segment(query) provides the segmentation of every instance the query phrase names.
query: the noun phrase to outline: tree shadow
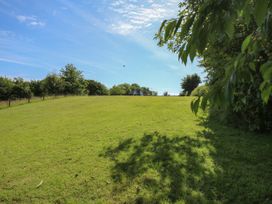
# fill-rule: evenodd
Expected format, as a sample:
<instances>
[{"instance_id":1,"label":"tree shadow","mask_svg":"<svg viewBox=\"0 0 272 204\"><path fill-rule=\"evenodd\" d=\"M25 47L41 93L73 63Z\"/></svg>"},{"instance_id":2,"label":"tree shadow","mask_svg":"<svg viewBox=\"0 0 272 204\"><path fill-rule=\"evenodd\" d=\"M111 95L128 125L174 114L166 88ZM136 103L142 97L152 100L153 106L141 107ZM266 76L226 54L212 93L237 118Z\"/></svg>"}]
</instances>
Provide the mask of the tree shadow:
<instances>
[{"instance_id":1,"label":"tree shadow","mask_svg":"<svg viewBox=\"0 0 272 204\"><path fill-rule=\"evenodd\" d=\"M205 118L201 118L198 123L201 126L205 129L197 134L209 140L215 151L211 152L210 156L211 156L216 166L216 177L209 179L214 179L212 183L209 182L214 190L215 200L225 203L272 203L272 137L272 133L259 133L249 132L239 129L219 124L217 121Z\"/></svg>"},{"instance_id":2,"label":"tree shadow","mask_svg":"<svg viewBox=\"0 0 272 204\"><path fill-rule=\"evenodd\" d=\"M163 135L157 132L143 135L140 139L130 138L120 142L116 147L108 147L102 155L112 161L111 175L113 182L112 198L118 202L129 203L272 203L272 184L271 180L272 176L272 139L270 134L266 135L259 135L223 126L217 123L204 120L200 120L200 125L204 128L200 131L193 135L183 135L173 136Z\"/></svg>"},{"instance_id":3,"label":"tree shadow","mask_svg":"<svg viewBox=\"0 0 272 204\"><path fill-rule=\"evenodd\" d=\"M213 150L209 140L203 137L197 136L193 137L185 136L181 136L171 137L154 132L150 134L144 134L140 140L135 140L132 138L127 139L119 143L117 147L107 149L103 155L107 158L111 159L114 163L111 174L113 180L115 184L113 191L113 197L127 197L125 202L142 203L150 203L173 202L184 201L190 203L196 203L212 201L214 199L212 189L207 189L204 181L216 176L215 172L215 168L210 154Z\"/></svg>"}]
</instances>

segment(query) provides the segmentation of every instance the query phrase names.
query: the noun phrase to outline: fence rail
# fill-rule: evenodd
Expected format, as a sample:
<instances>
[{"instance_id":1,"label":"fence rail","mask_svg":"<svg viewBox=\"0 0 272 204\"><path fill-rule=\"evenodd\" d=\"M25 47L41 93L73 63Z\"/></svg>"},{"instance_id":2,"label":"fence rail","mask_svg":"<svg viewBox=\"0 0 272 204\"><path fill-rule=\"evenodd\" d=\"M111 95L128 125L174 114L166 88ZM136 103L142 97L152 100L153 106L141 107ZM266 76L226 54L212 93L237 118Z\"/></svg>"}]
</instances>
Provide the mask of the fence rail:
<instances>
[{"instance_id":1,"label":"fence rail","mask_svg":"<svg viewBox=\"0 0 272 204\"><path fill-rule=\"evenodd\" d=\"M42 101L47 100L60 98L65 96L47 96L45 97L33 97L29 99L27 98L11 100L7 100L3 101L3 100L1 101L0 99L0 109L2 109L15 106L21 105L29 103Z\"/></svg>"}]
</instances>

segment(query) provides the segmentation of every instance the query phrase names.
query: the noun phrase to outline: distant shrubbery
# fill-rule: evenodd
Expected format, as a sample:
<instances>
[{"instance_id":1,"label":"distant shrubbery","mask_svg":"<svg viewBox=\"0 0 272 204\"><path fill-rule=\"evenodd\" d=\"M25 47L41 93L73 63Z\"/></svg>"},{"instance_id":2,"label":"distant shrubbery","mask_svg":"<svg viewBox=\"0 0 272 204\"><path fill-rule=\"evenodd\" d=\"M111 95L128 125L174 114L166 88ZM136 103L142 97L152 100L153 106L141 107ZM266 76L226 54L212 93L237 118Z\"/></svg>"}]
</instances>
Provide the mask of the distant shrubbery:
<instances>
[{"instance_id":1,"label":"distant shrubbery","mask_svg":"<svg viewBox=\"0 0 272 204\"><path fill-rule=\"evenodd\" d=\"M40 80L25 81L21 78L17 78L11 79L4 77L0 77L0 100L10 100L26 98L30 100L32 96L41 97L49 96L66 95L110 95L131 95L156 96L157 92L152 91L146 87L142 87L137 84L130 84L132 85L126 83L114 86L109 90L106 86L101 83L94 80L88 80L84 79L82 72L77 69L74 65L69 64L62 68L58 74L54 73L48 74L44 79Z\"/></svg>"},{"instance_id":2,"label":"distant shrubbery","mask_svg":"<svg viewBox=\"0 0 272 204\"><path fill-rule=\"evenodd\" d=\"M134 83L134 84L123 83L123 84L116 85L111 88L110 91L110 95L135 95L152 96L157 96L157 92L153 91L146 87L142 87L137 84Z\"/></svg>"}]
</instances>

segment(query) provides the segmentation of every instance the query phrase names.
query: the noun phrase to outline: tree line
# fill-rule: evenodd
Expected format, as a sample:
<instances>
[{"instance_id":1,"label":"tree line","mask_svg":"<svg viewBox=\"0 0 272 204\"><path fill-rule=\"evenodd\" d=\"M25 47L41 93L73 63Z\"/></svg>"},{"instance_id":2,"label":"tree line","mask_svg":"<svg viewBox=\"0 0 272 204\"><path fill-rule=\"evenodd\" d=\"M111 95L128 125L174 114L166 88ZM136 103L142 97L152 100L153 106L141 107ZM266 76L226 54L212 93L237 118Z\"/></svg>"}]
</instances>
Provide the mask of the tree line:
<instances>
[{"instance_id":1,"label":"tree line","mask_svg":"<svg viewBox=\"0 0 272 204\"><path fill-rule=\"evenodd\" d=\"M135 95L152 96L156 96L157 92L152 91L147 87L142 87L137 84L130 84L126 83L115 85L109 89L103 84L97 81L93 80L89 80L85 79L81 71L76 68L73 64L68 64L63 68L62 68L58 74L54 73L48 74L44 79L40 80L35 80L27 81L20 77L11 79L4 77L0 77L0 100L10 100L27 98L29 101L33 96L38 97L52 96L63 95Z\"/></svg>"}]
</instances>

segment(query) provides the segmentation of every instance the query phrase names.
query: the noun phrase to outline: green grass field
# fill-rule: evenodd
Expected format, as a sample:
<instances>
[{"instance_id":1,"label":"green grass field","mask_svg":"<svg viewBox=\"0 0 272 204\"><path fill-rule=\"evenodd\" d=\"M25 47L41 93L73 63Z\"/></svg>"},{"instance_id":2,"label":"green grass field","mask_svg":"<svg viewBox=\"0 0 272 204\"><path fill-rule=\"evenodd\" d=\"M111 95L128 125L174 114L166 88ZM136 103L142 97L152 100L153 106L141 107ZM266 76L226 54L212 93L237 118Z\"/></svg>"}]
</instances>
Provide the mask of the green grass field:
<instances>
[{"instance_id":1,"label":"green grass field","mask_svg":"<svg viewBox=\"0 0 272 204\"><path fill-rule=\"evenodd\" d=\"M0 202L5 203L272 203L272 135L258 135L237 130L211 123L197 117L190 112L190 97L68 97L17 106L0 110Z\"/></svg>"}]
</instances>

